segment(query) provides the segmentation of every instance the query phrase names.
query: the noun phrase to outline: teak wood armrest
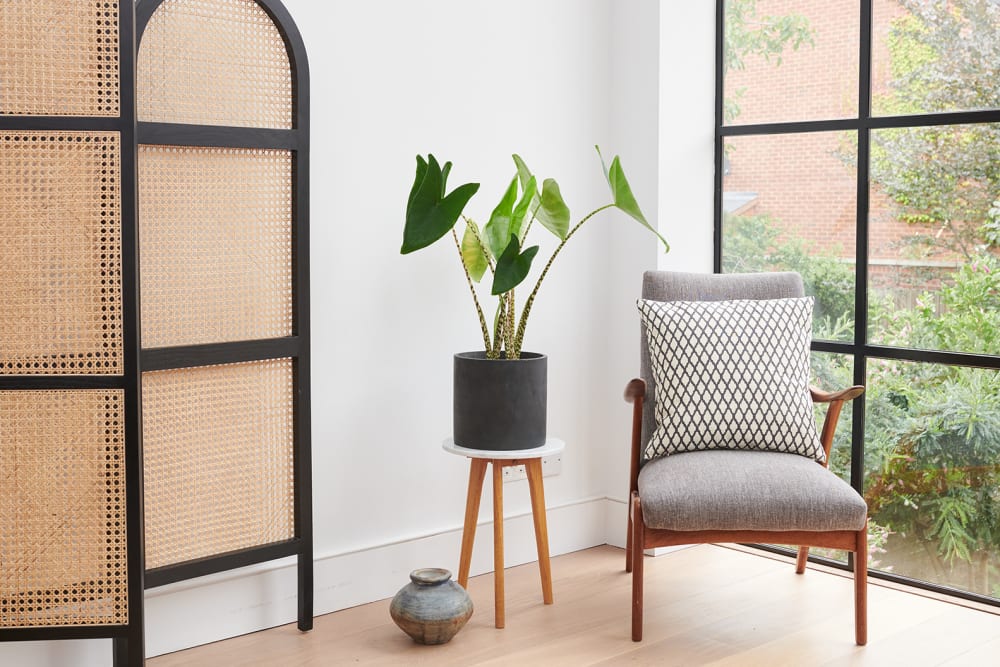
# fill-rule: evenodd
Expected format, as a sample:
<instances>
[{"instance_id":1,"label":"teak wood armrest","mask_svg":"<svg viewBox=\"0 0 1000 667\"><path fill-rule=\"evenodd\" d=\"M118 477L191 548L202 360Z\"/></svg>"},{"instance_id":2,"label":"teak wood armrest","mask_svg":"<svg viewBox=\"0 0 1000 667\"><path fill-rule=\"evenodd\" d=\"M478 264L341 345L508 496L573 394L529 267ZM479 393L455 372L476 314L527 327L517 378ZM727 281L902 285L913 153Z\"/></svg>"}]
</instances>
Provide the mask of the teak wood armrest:
<instances>
[{"instance_id":1,"label":"teak wood armrest","mask_svg":"<svg viewBox=\"0 0 1000 667\"><path fill-rule=\"evenodd\" d=\"M646 383L643 379L637 378L633 378L627 385L624 392L624 399L630 403L634 403L637 399L644 398L646 391Z\"/></svg>"},{"instance_id":2,"label":"teak wood armrest","mask_svg":"<svg viewBox=\"0 0 1000 667\"><path fill-rule=\"evenodd\" d=\"M812 399L814 403L827 403L835 401L845 401L852 400L864 393L865 388L859 385L850 387L836 392L830 392L824 391L812 386L809 388Z\"/></svg>"},{"instance_id":3,"label":"teak wood armrest","mask_svg":"<svg viewBox=\"0 0 1000 667\"><path fill-rule=\"evenodd\" d=\"M810 393L814 403L830 403L820 435L820 440L825 453L824 466L828 466L836 426L842 408L845 402L853 399L863 394L865 390L865 386L854 386L835 392L827 392L811 386Z\"/></svg>"},{"instance_id":4,"label":"teak wood armrest","mask_svg":"<svg viewBox=\"0 0 1000 667\"><path fill-rule=\"evenodd\" d=\"M630 464L630 492L637 492L637 481L640 465L640 447L644 398L646 393L646 382L639 378L633 378L627 385L624 392L624 399L628 402L633 404L633 423L631 439Z\"/></svg>"}]
</instances>

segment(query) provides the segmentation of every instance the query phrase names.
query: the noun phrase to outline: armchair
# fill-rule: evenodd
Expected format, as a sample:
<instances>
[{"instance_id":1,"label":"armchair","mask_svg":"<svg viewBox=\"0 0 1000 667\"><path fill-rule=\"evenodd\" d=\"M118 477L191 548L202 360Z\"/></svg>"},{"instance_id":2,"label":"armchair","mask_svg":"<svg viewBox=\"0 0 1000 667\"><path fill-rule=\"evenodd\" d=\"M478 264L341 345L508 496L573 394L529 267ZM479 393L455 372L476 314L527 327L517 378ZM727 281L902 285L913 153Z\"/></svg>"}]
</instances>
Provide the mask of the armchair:
<instances>
[{"instance_id":1,"label":"armchair","mask_svg":"<svg viewBox=\"0 0 1000 667\"><path fill-rule=\"evenodd\" d=\"M858 386L830 393L809 387L812 402L830 404L819 437L825 456L821 462L793 453L721 449L682 452L645 460L644 453L655 428L654 411L657 390L647 343L647 330L642 331L641 377L628 382L624 398L633 405L626 570L632 573L632 640L641 642L643 625L643 550L670 545L759 542L798 546L796 574L804 573L809 546L842 549L854 553L855 642L860 646L867 642L866 586L867 582L867 507L858 493L827 469L835 428L844 403L861 395L865 388ZM800 297L804 294L800 275L790 273L711 275L664 272L646 272L641 296L649 301L714 301L776 299Z\"/></svg>"}]
</instances>

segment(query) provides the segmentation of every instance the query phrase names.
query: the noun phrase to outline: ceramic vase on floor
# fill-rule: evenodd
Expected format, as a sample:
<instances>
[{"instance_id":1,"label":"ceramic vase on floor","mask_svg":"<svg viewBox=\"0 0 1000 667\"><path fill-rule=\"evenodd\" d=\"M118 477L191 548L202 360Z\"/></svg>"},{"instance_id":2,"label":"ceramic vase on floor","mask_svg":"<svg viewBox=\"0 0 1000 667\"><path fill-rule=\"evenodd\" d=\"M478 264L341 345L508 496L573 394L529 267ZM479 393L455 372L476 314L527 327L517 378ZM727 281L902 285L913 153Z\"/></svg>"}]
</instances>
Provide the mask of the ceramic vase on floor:
<instances>
[{"instance_id":1,"label":"ceramic vase on floor","mask_svg":"<svg viewBox=\"0 0 1000 667\"><path fill-rule=\"evenodd\" d=\"M393 599L390 608L390 614L395 623L415 641L422 644L442 644L448 642L466 623L473 613L473 604L466 591L451 579L451 571L439 568L417 569L410 573L411 582L402 588Z\"/></svg>"}]
</instances>

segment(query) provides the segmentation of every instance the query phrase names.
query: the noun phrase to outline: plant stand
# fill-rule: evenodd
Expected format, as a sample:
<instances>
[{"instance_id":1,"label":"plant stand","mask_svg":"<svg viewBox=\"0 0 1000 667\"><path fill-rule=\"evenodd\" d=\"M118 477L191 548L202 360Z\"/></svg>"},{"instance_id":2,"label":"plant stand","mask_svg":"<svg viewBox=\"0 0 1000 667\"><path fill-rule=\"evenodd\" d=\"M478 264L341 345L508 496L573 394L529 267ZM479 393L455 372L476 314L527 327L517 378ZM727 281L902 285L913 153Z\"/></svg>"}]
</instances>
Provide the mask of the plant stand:
<instances>
[{"instance_id":1,"label":"plant stand","mask_svg":"<svg viewBox=\"0 0 1000 667\"><path fill-rule=\"evenodd\" d=\"M470 449L455 445L453 440L449 439L443 445L444 450L450 453L467 457L471 460L469 483L466 504L458 581L463 588L467 588L482 491L488 464L492 464L494 528L494 561L495 627L502 630L505 626L503 514L503 486L502 471L504 467L523 465L527 471L544 605L553 604L553 597L543 484L542 458L560 453L565 447L565 442L549 437L543 446L526 450L495 451Z\"/></svg>"}]
</instances>

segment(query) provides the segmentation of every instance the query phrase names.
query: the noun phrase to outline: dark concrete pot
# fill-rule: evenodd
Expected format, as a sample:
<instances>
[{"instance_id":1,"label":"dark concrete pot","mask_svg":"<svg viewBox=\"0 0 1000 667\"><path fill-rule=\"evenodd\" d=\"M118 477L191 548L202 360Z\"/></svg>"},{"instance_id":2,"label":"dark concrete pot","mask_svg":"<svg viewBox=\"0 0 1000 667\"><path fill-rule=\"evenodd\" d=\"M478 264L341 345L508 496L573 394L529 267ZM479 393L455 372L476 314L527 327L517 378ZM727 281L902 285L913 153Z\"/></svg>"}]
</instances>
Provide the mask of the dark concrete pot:
<instances>
[{"instance_id":1,"label":"dark concrete pot","mask_svg":"<svg viewBox=\"0 0 1000 667\"><path fill-rule=\"evenodd\" d=\"M545 444L547 412L547 356L523 351L519 360L488 360L484 352L456 353L454 360L454 392L453 415L454 440L457 445L471 449L507 451L539 447Z\"/></svg>"}]
</instances>

